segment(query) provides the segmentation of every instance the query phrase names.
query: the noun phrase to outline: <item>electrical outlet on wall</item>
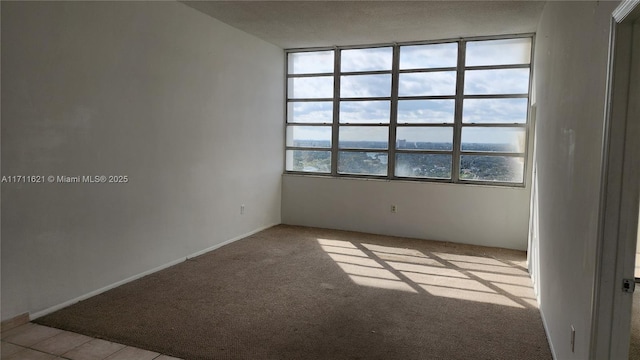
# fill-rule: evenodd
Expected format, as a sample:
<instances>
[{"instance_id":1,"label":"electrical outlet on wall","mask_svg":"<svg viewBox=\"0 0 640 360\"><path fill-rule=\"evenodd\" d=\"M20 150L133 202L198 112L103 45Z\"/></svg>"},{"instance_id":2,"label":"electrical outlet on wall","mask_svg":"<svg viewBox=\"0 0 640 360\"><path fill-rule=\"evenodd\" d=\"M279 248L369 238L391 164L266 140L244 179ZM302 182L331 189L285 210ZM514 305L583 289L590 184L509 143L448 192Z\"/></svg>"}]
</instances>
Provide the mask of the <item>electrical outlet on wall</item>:
<instances>
[{"instance_id":1,"label":"electrical outlet on wall","mask_svg":"<svg viewBox=\"0 0 640 360\"><path fill-rule=\"evenodd\" d=\"M397 213L397 205L393 204L390 207L390 211L393 213Z\"/></svg>"},{"instance_id":2,"label":"electrical outlet on wall","mask_svg":"<svg viewBox=\"0 0 640 360\"><path fill-rule=\"evenodd\" d=\"M242 216L245 212L245 206L243 203L240 207L240 213Z\"/></svg>"}]
</instances>

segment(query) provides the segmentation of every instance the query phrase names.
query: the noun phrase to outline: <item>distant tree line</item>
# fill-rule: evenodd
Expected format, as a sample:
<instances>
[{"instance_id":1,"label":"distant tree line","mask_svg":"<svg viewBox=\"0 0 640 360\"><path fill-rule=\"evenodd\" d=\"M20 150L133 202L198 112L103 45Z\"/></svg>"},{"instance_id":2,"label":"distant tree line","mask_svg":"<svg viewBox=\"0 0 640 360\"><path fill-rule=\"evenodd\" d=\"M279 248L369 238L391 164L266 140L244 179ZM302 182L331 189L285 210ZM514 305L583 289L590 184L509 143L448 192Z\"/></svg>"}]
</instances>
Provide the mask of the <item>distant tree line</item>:
<instances>
[{"instance_id":1,"label":"distant tree line","mask_svg":"<svg viewBox=\"0 0 640 360\"><path fill-rule=\"evenodd\" d=\"M513 158L495 154L499 156L483 155L462 155L460 161L460 179L511 182L519 182L522 178L522 164ZM343 173L378 175L387 175L388 157L387 152L376 152L375 149L387 149L387 142L363 142L341 142L341 147L347 148L364 149L361 151L341 151L338 160L338 172ZM452 161L450 154L398 153L396 163L396 176L451 179ZM294 146L307 147L327 147L325 151L294 150L294 171L322 172L326 173L331 171L331 161L330 142L316 142L307 140L295 142ZM463 145L463 150L494 152L500 152L511 151L509 144L488 144L468 143ZM412 149L451 150L451 143L425 143L402 143L401 150ZM374 151L363 150L368 148Z\"/></svg>"}]
</instances>

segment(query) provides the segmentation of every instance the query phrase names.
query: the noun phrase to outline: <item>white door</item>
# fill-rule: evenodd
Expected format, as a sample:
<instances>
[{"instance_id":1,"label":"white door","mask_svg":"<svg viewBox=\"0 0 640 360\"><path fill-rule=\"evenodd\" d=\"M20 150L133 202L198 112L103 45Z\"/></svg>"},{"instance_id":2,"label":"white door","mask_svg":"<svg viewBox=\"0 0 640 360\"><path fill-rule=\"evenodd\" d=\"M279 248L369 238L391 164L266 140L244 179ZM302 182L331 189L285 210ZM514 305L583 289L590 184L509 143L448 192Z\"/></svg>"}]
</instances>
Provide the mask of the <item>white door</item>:
<instances>
[{"instance_id":1,"label":"white door","mask_svg":"<svg viewBox=\"0 0 640 360\"><path fill-rule=\"evenodd\" d=\"M627 359L629 352L633 293L624 289L626 279L630 291L633 286L634 280L640 197L640 0L625 0L613 13L605 141L599 243L598 247L599 253L593 302L593 317L591 359Z\"/></svg>"}]
</instances>

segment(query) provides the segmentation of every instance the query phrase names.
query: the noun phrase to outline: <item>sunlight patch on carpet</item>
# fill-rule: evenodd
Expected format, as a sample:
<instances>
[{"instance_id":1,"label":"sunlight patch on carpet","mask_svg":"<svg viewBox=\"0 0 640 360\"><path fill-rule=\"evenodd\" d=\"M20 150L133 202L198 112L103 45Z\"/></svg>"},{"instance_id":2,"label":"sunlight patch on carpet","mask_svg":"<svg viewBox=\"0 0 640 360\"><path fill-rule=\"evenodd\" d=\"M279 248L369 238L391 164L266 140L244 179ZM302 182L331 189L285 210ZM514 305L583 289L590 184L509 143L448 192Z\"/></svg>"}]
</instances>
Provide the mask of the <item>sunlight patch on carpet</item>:
<instances>
[{"instance_id":1,"label":"sunlight patch on carpet","mask_svg":"<svg viewBox=\"0 0 640 360\"><path fill-rule=\"evenodd\" d=\"M382 279L378 278L361 276L349 274L351 280L358 285L378 288L392 290L396 290L408 292L417 293L417 291L403 281L397 280Z\"/></svg>"},{"instance_id":2,"label":"sunlight patch on carpet","mask_svg":"<svg viewBox=\"0 0 640 360\"><path fill-rule=\"evenodd\" d=\"M383 289L428 294L434 296L470 301L488 303L518 308L537 307L537 302L532 290L528 274L524 271L498 259L488 257L436 252L426 254L414 249L327 239L317 239L322 249L356 285Z\"/></svg>"}]
</instances>

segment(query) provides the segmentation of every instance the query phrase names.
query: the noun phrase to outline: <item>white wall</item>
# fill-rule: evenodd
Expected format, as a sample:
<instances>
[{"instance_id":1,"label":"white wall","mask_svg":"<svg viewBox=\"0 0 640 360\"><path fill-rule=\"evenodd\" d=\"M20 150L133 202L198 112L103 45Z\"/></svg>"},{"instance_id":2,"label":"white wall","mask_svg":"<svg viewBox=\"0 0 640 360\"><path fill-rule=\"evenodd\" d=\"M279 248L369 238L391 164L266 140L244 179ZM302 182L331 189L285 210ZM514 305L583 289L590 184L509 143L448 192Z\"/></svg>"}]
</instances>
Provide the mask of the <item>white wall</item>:
<instances>
[{"instance_id":1,"label":"white wall","mask_svg":"<svg viewBox=\"0 0 640 360\"><path fill-rule=\"evenodd\" d=\"M533 232L537 234L539 247L535 252L537 258L532 260L540 266L535 273L541 312L556 359L587 359L590 339L591 319L591 300L596 254L598 207L600 179L609 25L611 14L618 2L548 2L543 10L537 35L534 74L537 109L536 157L537 161L536 194L533 199L534 212ZM571 351L571 324L576 328L575 352Z\"/></svg>"},{"instance_id":2,"label":"white wall","mask_svg":"<svg viewBox=\"0 0 640 360\"><path fill-rule=\"evenodd\" d=\"M283 223L372 233L525 250L527 246L529 203L529 188L511 188L454 184L333 178L290 175L284 175L282 193L282 219ZM397 213L390 213L390 204L397 204Z\"/></svg>"},{"instance_id":3,"label":"white wall","mask_svg":"<svg viewBox=\"0 0 640 360\"><path fill-rule=\"evenodd\" d=\"M170 2L2 2L2 175L128 175L128 184L2 184L1 300L3 320L25 312L36 314L110 285L251 232L280 222L283 98L283 50L230 27L183 4ZM240 204L246 204L245 214L240 216Z\"/></svg>"}]
</instances>

